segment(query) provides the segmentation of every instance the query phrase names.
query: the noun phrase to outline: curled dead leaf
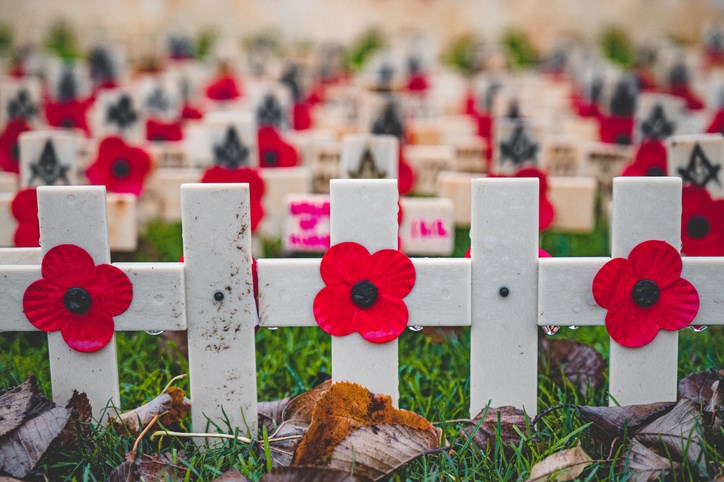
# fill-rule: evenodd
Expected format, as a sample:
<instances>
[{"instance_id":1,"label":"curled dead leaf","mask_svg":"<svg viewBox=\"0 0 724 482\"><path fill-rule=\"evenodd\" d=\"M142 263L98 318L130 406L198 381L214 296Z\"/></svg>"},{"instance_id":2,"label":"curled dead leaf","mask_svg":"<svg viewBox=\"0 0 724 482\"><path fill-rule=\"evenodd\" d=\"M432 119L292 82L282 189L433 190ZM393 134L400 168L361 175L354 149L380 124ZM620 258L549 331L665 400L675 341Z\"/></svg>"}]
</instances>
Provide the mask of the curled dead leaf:
<instances>
[{"instance_id":1,"label":"curled dead leaf","mask_svg":"<svg viewBox=\"0 0 724 482\"><path fill-rule=\"evenodd\" d=\"M311 424L313 412L317 404L323 395L329 390L332 385L332 380L329 379L316 386L311 390L300 395L291 400L286 406L283 411L282 418L283 421L293 423L297 425L307 425Z\"/></svg>"},{"instance_id":2,"label":"curled dead leaf","mask_svg":"<svg viewBox=\"0 0 724 482\"><path fill-rule=\"evenodd\" d=\"M169 387L166 391L147 403L130 411L124 413L111 421L119 433L129 432L134 435L139 434L153 419L156 415L160 415L158 422L163 426L167 427L177 422L189 413L191 406L190 400L184 396L184 391L177 387Z\"/></svg>"},{"instance_id":3,"label":"curled dead leaf","mask_svg":"<svg viewBox=\"0 0 724 482\"><path fill-rule=\"evenodd\" d=\"M693 373L681 380L678 385L680 397L685 398L697 405L707 412L718 412L724 410L724 370L709 369L709 370Z\"/></svg>"},{"instance_id":4,"label":"curled dead leaf","mask_svg":"<svg viewBox=\"0 0 724 482\"><path fill-rule=\"evenodd\" d=\"M516 446L520 443L521 438L516 428L523 434L525 431L525 412L515 407L509 406L483 409L476 417L469 422L471 428L462 430L467 437L473 436L473 442L482 450L487 452L496 442L496 434L498 431L505 450L510 450L510 446ZM477 432L475 429L479 425Z\"/></svg>"},{"instance_id":5,"label":"curled dead leaf","mask_svg":"<svg viewBox=\"0 0 724 482\"><path fill-rule=\"evenodd\" d=\"M674 406L676 402L660 402L649 404L622 406L575 406L584 421L592 423L591 428L594 436L602 441L609 441L622 436L626 430L632 432L670 411Z\"/></svg>"},{"instance_id":6,"label":"curled dead leaf","mask_svg":"<svg viewBox=\"0 0 724 482\"><path fill-rule=\"evenodd\" d=\"M539 357L538 362L540 372L548 375L556 385L562 386L564 378L568 380L576 388L578 392L585 395L589 389L596 390L604 385L604 372L606 365L602 357L593 347L577 341L562 339L539 338Z\"/></svg>"},{"instance_id":7,"label":"curled dead leaf","mask_svg":"<svg viewBox=\"0 0 724 482\"><path fill-rule=\"evenodd\" d=\"M345 471L366 478L376 480L388 474L403 464L427 452L439 448L441 436L441 430L432 426L426 419L412 412L395 409L389 396L373 394L363 387L352 383L341 382L332 385L320 399L313 412L311 425L297 447L292 461L293 465L305 465L322 466Z\"/></svg>"},{"instance_id":8,"label":"curled dead leaf","mask_svg":"<svg viewBox=\"0 0 724 482\"><path fill-rule=\"evenodd\" d=\"M682 399L666 414L655 419L635 432L635 438L649 448L658 448L681 462L686 456L691 467L697 467L698 464L705 465L699 430L701 423L701 417L697 407L690 400Z\"/></svg>"},{"instance_id":9,"label":"curled dead leaf","mask_svg":"<svg viewBox=\"0 0 724 482\"><path fill-rule=\"evenodd\" d=\"M579 446L552 454L534 465L531 469L530 476L527 482L541 482L551 480L564 481L576 479L582 473L584 469L592 464L593 459Z\"/></svg>"},{"instance_id":10,"label":"curled dead leaf","mask_svg":"<svg viewBox=\"0 0 724 482\"><path fill-rule=\"evenodd\" d=\"M290 398L284 398L284 399L269 401L265 401L259 402L257 406L258 416L258 428L266 427L269 433L273 432L276 427L282 422L282 418L283 412L290 400Z\"/></svg>"},{"instance_id":11,"label":"curled dead leaf","mask_svg":"<svg viewBox=\"0 0 724 482\"><path fill-rule=\"evenodd\" d=\"M31 376L21 384L11 388L0 394L0 438L19 427L24 421L34 417L55 406L52 401L48 400L45 396L41 394L35 377Z\"/></svg>"},{"instance_id":12,"label":"curled dead leaf","mask_svg":"<svg viewBox=\"0 0 724 482\"><path fill-rule=\"evenodd\" d=\"M668 459L658 454L638 441L634 439L630 451L626 457L622 457L619 463L619 469L623 472L625 469L631 476L631 480L635 482L653 482L659 480L665 479L668 474L679 469L679 464Z\"/></svg>"}]
</instances>

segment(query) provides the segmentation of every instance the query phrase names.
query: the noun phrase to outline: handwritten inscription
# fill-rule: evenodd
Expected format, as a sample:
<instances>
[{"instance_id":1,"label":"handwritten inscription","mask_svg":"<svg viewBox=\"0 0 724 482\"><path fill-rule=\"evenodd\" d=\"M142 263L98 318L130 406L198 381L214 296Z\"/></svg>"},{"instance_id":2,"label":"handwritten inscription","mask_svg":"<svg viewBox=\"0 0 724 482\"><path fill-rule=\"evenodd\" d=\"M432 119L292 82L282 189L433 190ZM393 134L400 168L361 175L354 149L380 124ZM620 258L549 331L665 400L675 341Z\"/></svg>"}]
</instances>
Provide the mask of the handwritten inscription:
<instances>
[{"instance_id":1,"label":"handwritten inscription","mask_svg":"<svg viewBox=\"0 0 724 482\"><path fill-rule=\"evenodd\" d=\"M286 250L291 251L316 252L324 252L330 247L330 203L327 195L294 200L291 200L288 205L288 219L284 242Z\"/></svg>"}]
</instances>

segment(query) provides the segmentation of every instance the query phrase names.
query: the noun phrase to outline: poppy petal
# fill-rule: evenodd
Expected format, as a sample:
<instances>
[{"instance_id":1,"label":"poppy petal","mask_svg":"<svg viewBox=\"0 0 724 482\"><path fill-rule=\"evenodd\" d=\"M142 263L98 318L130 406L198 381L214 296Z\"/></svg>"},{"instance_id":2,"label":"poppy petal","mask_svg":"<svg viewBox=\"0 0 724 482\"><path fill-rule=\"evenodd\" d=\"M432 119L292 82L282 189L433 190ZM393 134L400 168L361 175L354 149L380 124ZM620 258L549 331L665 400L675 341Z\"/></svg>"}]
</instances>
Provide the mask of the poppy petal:
<instances>
[{"instance_id":1,"label":"poppy petal","mask_svg":"<svg viewBox=\"0 0 724 482\"><path fill-rule=\"evenodd\" d=\"M659 331L659 327L651 318L651 317L641 313L643 309L636 306L632 303L620 305L615 310L609 310L606 316L605 323L606 329L613 340L624 347L633 348L644 346L653 341Z\"/></svg>"},{"instance_id":2,"label":"poppy petal","mask_svg":"<svg viewBox=\"0 0 724 482\"><path fill-rule=\"evenodd\" d=\"M320 275L327 286L344 284L351 286L359 281L368 279L370 266L371 257L368 250L360 244L352 242L343 242L332 246L325 254L322 259L320 266Z\"/></svg>"},{"instance_id":3,"label":"poppy petal","mask_svg":"<svg viewBox=\"0 0 724 482\"><path fill-rule=\"evenodd\" d=\"M45 279L41 279L34 282L25 290L23 298L23 312L30 323L37 328L43 331L48 332L56 331L62 328L65 319L65 314L69 313L63 304L63 298L65 291L54 284Z\"/></svg>"},{"instance_id":4,"label":"poppy petal","mask_svg":"<svg viewBox=\"0 0 724 482\"><path fill-rule=\"evenodd\" d=\"M61 335L68 346L76 351L88 353L97 351L106 346L110 341L114 334L114 324L113 319L109 316L89 316L76 316L75 322L71 323L66 323L61 329Z\"/></svg>"},{"instance_id":5,"label":"poppy petal","mask_svg":"<svg viewBox=\"0 0 724 482\"><path fill-rule=\"evenodd\" d=\"M346 336L356 331L356 317L358 312L361 311L351 300L351 286L340 285L342 286L328 286L319 291L316 296L313 305L313 311L316 322L323 331L334 336Z\"/></svg>"},{"instance_id":6,"label":"poppy petal","mask_svg":"<svg viewBox=\"0 0 724 482\"><path fill-rule=\"evenodd\" d=\"M409 294L415 284L416 274L414 266L410 259L400 251L388 249L383 249L372 254L369 264L369 281L376 285L381 294L403 298Z\"/></svg>"},{"instance_id":7,"label":"poppy petal","mask_svg":"<svg viewBox=\"0 0 724 482\"><path fill-rule=\"evenodd\" d=\"M131 282L127 275L117 267L107 264L97 265L95 272L96 282L91 294L92 301L107 315L112 316L119 315L127 310L131 303L133 296L133 287Z\"/></svg>"},{"instance_id":8,"label":"poppy petal","mask_svg":"<svg viewBox=\"0 0 724 482\"><path fill-rule=\"evenodd\" d=\"M95 264L91 256L83 249L78 246L69 244L58 245L49 250L43 258L41 268L42 277L57 285L64 290L71 287L79 286L83 286L94 273Z\"/></svg>"},{"instance_id":9,"label":"poppy petal","mask_svg":"<svg viewBox=\"0 0 724 482\"><path fill-rule=\"evenodd\" d=\"M623 258L614 258L609 261L598 271L593 280L592 289L593 297L597 304L603 308L608 308L613 304L621 274L627 264L627 260Z\"/></svg>"},{"instance_id":10,"label":"poppy petal","mask_svg":"<svg viewBox=\"0 0 724 482\"><path fill-rule=\"evenodd\" d=\"M17 221L22 222L34 221L37 222L38 218L38 211L37 192L35 188L27 188L16 193L11 203L11 211L13 216Z\"/></svg>"},{"instance_id":11,"label":"poppy petal","mask_svg":"<svg viewBox=\"0 0 724 482\"><path fill-rule=\"evenodd\" d=\"M628 258L632 272L640 279L645 279L653 281L658 285L660 289L665 289L674 282L680 278L683 265L680 255L676 249L665 241L655 240L651 240L640 243L633 248Z\"/></svg>"},{"instance_id":12,"label":"poppy petal","mask_svg":"<svg viewBox=\"0 0 724 482\"><path fill-rule=\"evenodd\" d=\"M409 315L406 305L402 300L394 296L381 296L373 306L367 309L360 309L357 316L357 330L365 340L375 343L385 343L397 339L403 332L408 323Z\"/></svg>"},{"instance_id":13,"label":"poppy petal","mask_svg":"<svg viewBox=\"0 0 724 482\"><path fill-rule=\"evenodd\" d=\"M667 289L661 293L660 299L655 305L650 308L651 312L651 318L656 321L659 327L666 330L678 330L686 327L693 321L699 310L700 302L697 290L690 282L684 279L680 279Z\"/></svg>"}]
</instances>

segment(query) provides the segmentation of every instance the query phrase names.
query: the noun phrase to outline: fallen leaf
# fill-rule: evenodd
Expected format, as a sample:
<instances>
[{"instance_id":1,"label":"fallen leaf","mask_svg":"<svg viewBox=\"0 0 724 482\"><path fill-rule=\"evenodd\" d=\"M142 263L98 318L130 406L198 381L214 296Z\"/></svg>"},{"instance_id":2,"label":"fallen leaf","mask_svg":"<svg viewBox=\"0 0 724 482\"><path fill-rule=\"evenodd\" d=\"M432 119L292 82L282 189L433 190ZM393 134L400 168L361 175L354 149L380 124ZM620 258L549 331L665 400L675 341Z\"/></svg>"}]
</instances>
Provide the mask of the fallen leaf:
<instances>
[{"instance_id":1,"label":"fallen leaf","mask_svg":"<svg viewBox=\"0 0 724 482\"><path fill-rule=\"evenodd\" d=\"M317 404L323 395L325 395L332 385L332 380L329 379L316 386L311 390L300 395L291 400L286 406L283 411L282 420L299 425L307 425L311 424L313 412Z\"/></svg>"},{"instance_id":2,"label":"fallen leaf","mask_svg":"<svg viewBox=\"0 0 724 482\"><path fill-rule=\"evenodd\" d=\"M34 393L37 393L37 385L34 377L31 377L22 384L12 388L0 395L0 436L4 435L20 426L25 419L28 411L29 411Z\"/></svg>"},{"instance_id":3,"label":"fallen leaf","mask_svg":"<svg viewBox=\"0 0 724 482\"><path fill-rule=\"evenodd\" d=\"M489 450L496 442L496 433L499 429L501 440L506 450L510 450L510 446L516 446L520 443L521 437L515 429L516 426L521 432L525 432L525 413L521 410L515 407L509 406L502 407L483 409L474 419L470 420L471 429L463 431L467 437L473 436L473 443L484 451ZM484 414L485 416L481 424L480 421ZM477 431L474 429L480 425Z\"/></svg>"},{"instance_id":4,"label":"fallen leaf","mask_svg":"<svg viewBox=\"0 0 724 482\"><path fill-rule=\"evenodd\" d=\"M173 462L173 456L169 453L165 453L158 457L152 456L144 454L134 460L130 455L126 455L126 460L113 470L109 476L106 482L183 482L189 470L189 469Z\"/></svg>"},{"instance_id":5,"label":"fallen leaf","mask_svg":"<svg viewBox=\"0 0 724 482\"><path fill-rule=\"evenodd\" d=\"M368 479L361 479L343 471L339 470L309 466L297 466L293 467L287 467L276 469L269 473L261 477L260 482L363 482Z\"/></svg>"},{"instance_id":6,"label":"fallen leaf","mask_svg":"<svg viewBox=\"0 0 724 482\"><path fill-rule=\"evenodd\" d=\"M86 393L78 393L75 389L70 399L65 408L70 411L70 416L66 425L58 436L53 442L49 450L50 454L73 447L78 439L79 431L83 433L89 433L91 428L90 423L92 420L92 408Z\"/></svg>"},{"instance_id":7,"label":"fallen leaf","mask_svg":"<svg viewBox=\"0 0 724 482\"><path fill-rule=\"evenodd\" d=\"M213 480L212 482L249 482L248 480L242 473L235 469L231 469L226 472Z\"/></svg>"},{"instance_id":8,"label":"fallen leaf","mask_svg":"<svg viewBox=\"0 0 724 482\"><path fill-rule=\"evenodd\" d=\"M671 472L678 470L679 464L668 459L658 454L638 441L634 439L629 453L626 458L622 458L619 463L619 468L622 472L625 468L631 475L631 481L640 482L652 482L663 479Z\"/></svg>"},{"instance_id":9,"label":"fallen leaf","mask_svg":"<svg viewBox=\"0 0 724 482\"><path fill-rule=\"evenodd\" d=\"M0 470L10 474L15 477L23 478L33 470L50 445L66 426L71 414L69 410L63 407L55 407L40 414L28 420L15 430L0 439Z\"/></svg>"},{"instance_id":10,"label":"fallen leaf","mask_svg":"<svg viewBox=\"0 0 724 482\"><path fill-rule=\"evenodd\" d=\"M583 471L587 467L592 464L592 459L579 445L573 448L564 450L553 454L532 466L528 482L541 481L546 481L553 477L557 481L575 480Z\"/></svg>"},{"instance_id":11,"label":"fallen leaf","mask_svg":"<svg viewBox=\"0 0 724 482\"><path fill-rule=\"evenodd\" d=\"M432 426L426 419L412 412L395 409L389 396L373 394L363 387L351 383L341 382L332 385L315 406L311 425L295 450L292 465L307 465L322 466L341 470L366 478L375 480L391 472L403 464L428 451L438 449L441 437L441 430Z\"/></svg>"},{"instance_id":12,"label":"fallen leaf","mask_svg":"<svg viewBox=\"0 0 724 482\"><path fill-rule=\"evenodd\" d=\"M288 422L283 422L273 434L270 434L270 454L272 459L273 467L281 467L290 466L294 451L294 447L301 439L308 429L308 425L298 425ZM265 448L259 444L259 450L263 453ZM274 439L281 439L283 440L277 441Z\"/></svg>"},{"instance_id":13,"label":"fallen leaf","mask_svg":"<svg viewBox=\"0 0 724 482\"><path fill-rule=\"evenodd\" d=\"M135 409L124 413L112 420L118 432L123 432L127 431L134 435L139 434L152 420L157 415L161 415L157 422L163 426L167 427L175 423L188 414L191 407L190 400L184 396L184 391L177 387L171 387L149 402Z\"/></svg>"},{"instance_id":14,"label":"fallen leaf","mask_svg":"<svg viewBox=\"0 0 724 482\"><path fill-rule=\"evenodd\" d=\"M707 412L724 411L724 370L709 369L705 371L693 373L681 380L678 385L680 397L685 398L697 405Z\"/></svg>"},{"instance_id":15,"label":"fallen leaf","mask_svg":"<svg viewBox=\"0 0 724 482\"><path fill-rule=\"evenodd\" d=\"M698 409L692 402L686 399L682 399L666 414L654 420L636 432L635 438L649 448L659 448L680 461L687 457L691 467L696 467L698 463L704 464L702 448L700 444L700 436L697 428L701 421Z\"/></svg>"},{"instance_id":16,"label":"fallen leaf","mask_svg":"<svg viewBox=\"0 0 724 482\"><path fill-rule=\"evenodd\" d=\"M589 388L595 391L604 385L604 372L606 365L602 357L593 347L577 341L562 339L551 339L546 337L539 340L539 370L549 376L553 382L560 386L562 385L565 377L581 394L585 395Z\"/></svg>"},{"instance_id":17,"label":"fallen leaf","mask_svg":"<svg viewBox=\"0 0 724 482\"><path fill-rule=\"evenodd\" d=\"M283 412L290 400L290 398L286 398L278 400L259 402L257 407L258 413L258 428L266 427L268 432L271 433L282 421Z\"/></svg>"},{"instance_id":18,"label":"fallen leaf","mask_svg":"<svg viewBox=\"0 0 724 482\"><path fill-rule=\"evenodd\" d=\"M671 410L676 402L657 402L657 403L637 405L604 407L600 406L575 406L584 421L592 423L591 428L595 437L603 441L609 441L617 437L622 437L626 429L630 432L634 431Z\"/></svg>"}]
</instances>

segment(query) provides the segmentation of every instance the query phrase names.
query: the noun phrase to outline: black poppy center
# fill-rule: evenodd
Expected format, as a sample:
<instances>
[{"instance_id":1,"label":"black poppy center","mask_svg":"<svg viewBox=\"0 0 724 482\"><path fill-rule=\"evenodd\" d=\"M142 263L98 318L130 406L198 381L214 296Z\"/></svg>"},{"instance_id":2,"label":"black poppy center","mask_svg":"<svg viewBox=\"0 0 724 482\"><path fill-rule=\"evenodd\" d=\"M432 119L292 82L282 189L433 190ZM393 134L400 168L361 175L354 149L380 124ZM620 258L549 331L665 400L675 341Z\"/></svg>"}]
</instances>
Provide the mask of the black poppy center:
<instances>
[{"instance_id":1,"label":"black poppy center","mask_svg":"<svg viewBox=\"0 0 724 482\"><path fill-rule=\"evenodd\" d=\"M639 306L645 308L653 306L659 300L660 294L660 290L657 284L650 280L639 280L634 286L632 290L632 296L635 303Z\"/></svg>"},{"instance_id":2,"label":"black poppy center","mask_svg":"<svg viewBox=\"0 0 724 482\"><path fill-rule=\"evenodd\" d=\"M91 306L91 298L89 293L82 288L74 287L67 290L63 298L64 304L69 311L73 314L83 314L87 312Z\"/></svg>"},{"instance_id":3,"label":"black poppy center","mask_svg":"<svg viewBox=\"0 0 724 482\"><path fill-rule=\"evenodd\" d=\"M655 167L650 167L646 172L646 176L665 176L664 170L660 167L654 166Z\"/></svg>"},{"instance_id":4,"label":"black poppy center","mask_svg":"<svg viewBox=\"0 0 724 482\"><path fill-rule=\"evenodd\" d=\"M67 128L71 128L75 127L75 121L71 118L64 118L61 122L61 127Z\"/></svg>"},{"instance_id":5,"label":"black poppy center","mask_svg":"<svg viewBox=\"0 0 724 482\"><path fill-rule=\"evenodd\" d=\"M167 140L167 139L166 135L158 133L159 134L154 134L152 140L155 141L162 142Z\"/></svg>"},{"instance_id":6,"label":"black poppy center","mask_svg":"<svg viewBox=\"0 0 724 482\"><path fill-rule=\"evenodd\" d=\"M686 229L688 234L695 239L699 239L705 237L709 233L710 229L710 225L706 218L702 216L693 216L687 223Z\"/></svg>"},{"instance_id":7,"label":"black poppy center","mask_svg":"<svg viewBox=\"0 0 724 482\"><path fill-rule=\"evenodd\" d=\"M264 160L264 164L267 166L276 166L278 162L278 154L276 151L272 150L268 150L264 152L263 156Z\"/></svg>"},{"instance_id":8,"label":"black poppy center","mask_svg":"<svg viewBox=\"0 0 724 482\"><path fill-rule=\"evenodd\" d=\"M351 297L353 302L360 308L369 308L375 303L378 297L378 288L372 283L363 279L363 281L357 282L353 287L351 291Z\"/></svg>"},{"instance_id":9,"label":"black poppy center","mask_svg":"<svg viewBox=\"0 0 724 482\"><path fill-rule=\"evenodd\" d=\"M630 145L631 143L631 136L628 134L623 133L625 134L620 134L616 135L615 139L615 143L619 145Z\"/></svg>"},{"instance_id":10,"label":"black poppy center","mask_svg":"<svg viewBox=\"0 0 724 482\"><path fill-rule=\"evenodd\" d=\"M13 161L17 163L19 160L20 151L19 148L19 143L15 142L12 146L11 150L11 154Z\"/></svg>"},{"instance_id":11,"label":"black poppy center","mask_svg":"<svg viewBox=\"0 0 724 482\"><path fill-rule=\"evenodd\" d=\"M119 179L123 179L127 178L130 174L131 169L128 160L124 159L118 159L113 162L112 167L112 173L115 178Z\"/></svg>"}]
</instances>

